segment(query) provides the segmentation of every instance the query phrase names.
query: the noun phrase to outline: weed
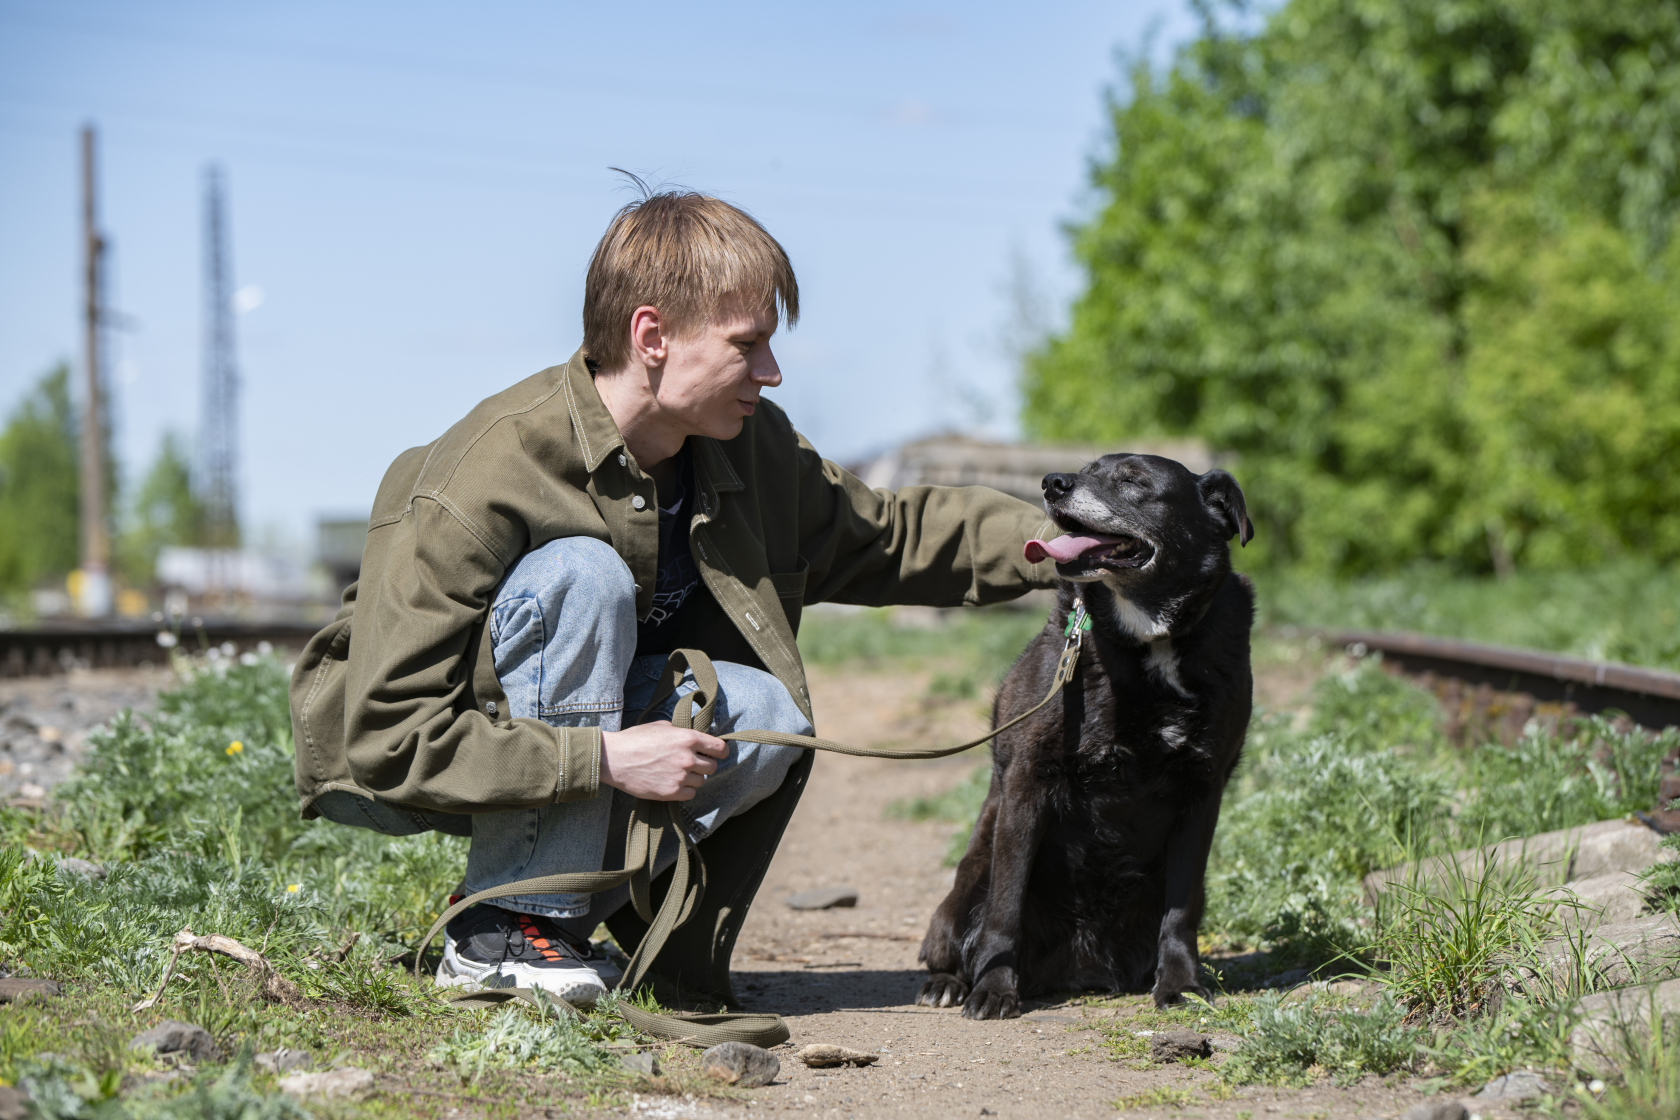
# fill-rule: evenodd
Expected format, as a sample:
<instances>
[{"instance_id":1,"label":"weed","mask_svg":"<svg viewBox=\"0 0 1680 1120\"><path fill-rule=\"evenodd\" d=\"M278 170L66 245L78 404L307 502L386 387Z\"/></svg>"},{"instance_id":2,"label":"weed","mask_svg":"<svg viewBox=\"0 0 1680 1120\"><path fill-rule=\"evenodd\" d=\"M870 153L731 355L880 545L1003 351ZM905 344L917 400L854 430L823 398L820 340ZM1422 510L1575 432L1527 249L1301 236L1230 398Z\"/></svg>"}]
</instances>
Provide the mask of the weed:
<instances>
[{"instance_id":1,"label":"weed","mask_svg":"<svg viewBox=\"0 0 1680 1120\"><path fill-rule=\"evenodd\" d=\"M1336 1010L1324 1008L1316 996L1289 1000L1280 995L1266 995L1251 1004L1246 1032L1241 1044L1220 1072L1232 1084L1254 1083L1298 1086L1310 1083L1316 1070L1326 1070L1337 1083L1350 1083L1365 1072L1385 1073L1411 1066L1417 1058L1420 1033L1405 1023L1406 1010L1384 994L1362 1012L1346 1007Z\"/></svg>"},{"instance_id":2,"label":"weed","mask_svg":"<svg viewBox=\"0 0 1680 1120\"><path fill-rule=\"evenodd\" d=\"M1120 1097L1111 1102L1111 1107L1121 1111L1167 1107L1179 1109L1195 1101L1195 1094L1190 1091L1166 1086L1159 1086L1152 1089Z\"/></svg>"},{"instance_id":3,"label":"weed","mask_svg":"<svg viewBox=\"0 0 1680 1120\"><path fill-rule=\"evenodd\" d=\"M1651 1014L1648 1023L1615 1023L1614 1048L1620 1052L1621 1072L1619 1082L1596 1093L1586 1086L1577 1085L1573 1102L1589 1120L1644 1120L1655 1117L1672 1117L1680 1100L1680 1027L1671 1015ZM1562 1109L1554 1109L1554 1115L1562 1115Z\"/></svg>"},{"instance_id":4,"label":"weed","mask_svg":"<svg viewBox=\"0 0 1680 1120\"><path fill-rule=\"evenodd\" d=\"M1451 1084L1478 1085L1512 1069L1531 1068L1544 1069L1567 1068L1571 1063L1570 1035L1575 1019L1567 1002L1562 1004L1544 1003L1517 995L1507 996L1496 1010L1456 1024L1439 1032L1427 1051L1432 1062L1443 1070Z\"/></svg>"},{"instance_id":5,"label":"weed","mask_svg":"<svg viewBox=\"0 0 1680 1120\"><path fill-rule=\"evenodd\" d=\"M1522 864L1467 865L1454 855L1426 866L1415 861L1408 877L1388 883L1378 907L1375 954L1387 967L1386 983L1390 991L1417 1014L1443 1019L1461 1017L1481 1009L1502 978L1517 968L1528 965L1547 995L1561 997L1579 994L1579 970L1559 972L1541 962L1541 946L1553 938L1560 902L1537 889L1533 871Z\"/></svg>"}]
</instances>

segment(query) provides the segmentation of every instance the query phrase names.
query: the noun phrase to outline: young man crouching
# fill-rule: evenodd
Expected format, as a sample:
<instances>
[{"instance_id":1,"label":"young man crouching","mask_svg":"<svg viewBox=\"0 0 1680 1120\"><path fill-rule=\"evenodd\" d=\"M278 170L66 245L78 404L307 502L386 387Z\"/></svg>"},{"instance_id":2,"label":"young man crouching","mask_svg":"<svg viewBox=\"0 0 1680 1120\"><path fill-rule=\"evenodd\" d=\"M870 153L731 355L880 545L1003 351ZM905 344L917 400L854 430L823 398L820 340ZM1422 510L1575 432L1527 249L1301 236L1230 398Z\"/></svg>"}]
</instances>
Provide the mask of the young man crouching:
<instances>
[{"instance_id":1,"label":"young man crouching","mask_svg":"<svg viewBox=\"0 0 1680 1120\"><path fill-rule=\"evenodd\" d=\"M483 401L439 439L398 456L376 495L360 574L334 622L313 639L294 673L291 692L302 812L395 835L435 829L472 836L463 888L468 894L535 876L621 867L627 819L636 798L676 802L709 867L703 907L665 950L689 984L728 998L728 953L811 765L807 751L732 741L671 726L672 697L637 725L672 649L699 648L715 661L721 692L712 728L811 732L812 710L795 637L805 603L984 605L1055 583L1052 565L1024 561L1023 544L1050 531L1042 510L984 487L873 490L817 453L762 393L783 380L770 344L779 321L798 318L797 281L783 249L753 218L725 202L693 193L659 193L625 207L613 220L588 266L581 349L570 358ZM618 970L588 939L604 919L637 935L626 887L592 895L520 895L469 908L449 924L439 984L542 987L571 1002L589 1003L618 980ZM675 860L670 837L660 864Z\"/></svg>"}]
</instances>

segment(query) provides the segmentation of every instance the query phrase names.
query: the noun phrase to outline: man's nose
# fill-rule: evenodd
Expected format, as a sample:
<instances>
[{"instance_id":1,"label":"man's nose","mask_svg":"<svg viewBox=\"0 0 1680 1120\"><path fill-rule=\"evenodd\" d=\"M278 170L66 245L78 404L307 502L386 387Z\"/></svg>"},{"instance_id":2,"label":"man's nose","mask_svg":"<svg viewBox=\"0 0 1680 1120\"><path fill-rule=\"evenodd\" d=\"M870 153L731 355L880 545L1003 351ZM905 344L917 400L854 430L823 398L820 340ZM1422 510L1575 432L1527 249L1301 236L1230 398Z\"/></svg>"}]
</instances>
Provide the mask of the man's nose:
<instances>
[{"instance_id":1,"label":"man's nose","mask_svg":"<svg viewBox=\"0 0 1680 1120\"><path fill-rule=\"evenodd\" d=\"M762 347L762 354L752 363L751 378L754 382L766 387L776 387L781 383L782 379L778 364L770 348L767 344Z\"/></svg>"},{"instance_id":2,"label":"man's nose","mask_svg":"<svg viewBox=\"0 0 1680 1120\"><path fill-rule=\"evenodd\" d=\"M1075 475L1066 473L1052 473L1046 475L1042 481L1042 488L1046 497L1052 500L1060 499L1072 490L1075 484Z\"/></svg>"}]
</instances>

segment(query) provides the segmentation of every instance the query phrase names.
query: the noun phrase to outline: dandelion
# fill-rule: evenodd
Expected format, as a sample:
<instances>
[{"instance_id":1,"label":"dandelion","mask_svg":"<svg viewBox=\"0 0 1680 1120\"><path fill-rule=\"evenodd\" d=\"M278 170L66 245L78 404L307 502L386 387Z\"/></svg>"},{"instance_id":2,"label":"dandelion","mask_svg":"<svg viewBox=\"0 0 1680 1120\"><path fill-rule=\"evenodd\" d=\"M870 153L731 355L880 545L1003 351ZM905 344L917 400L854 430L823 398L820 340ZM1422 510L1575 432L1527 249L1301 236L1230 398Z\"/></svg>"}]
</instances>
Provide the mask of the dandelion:
<instances>
[{"instance_id":1,"label":"dandelion","mask_svg":"<svg viewBox=\"0 0 1680 1120\"><path fill-rule=\"evenodd\" d=\"M295 893L299 892L301 888L301 884L294 883L287 886L287 893Z\"/></svg>"},{"instance_id":2,"label":"dandelion","mask_svg":"<svg viewBox=\"0 0 1680 1120\"><path fill-rule=\"evenodd\" d=\"M244 749L244 745L242 741L237 740L230 742L224 753L230 757L242 752Z\"/></svg>"}]
</instances>

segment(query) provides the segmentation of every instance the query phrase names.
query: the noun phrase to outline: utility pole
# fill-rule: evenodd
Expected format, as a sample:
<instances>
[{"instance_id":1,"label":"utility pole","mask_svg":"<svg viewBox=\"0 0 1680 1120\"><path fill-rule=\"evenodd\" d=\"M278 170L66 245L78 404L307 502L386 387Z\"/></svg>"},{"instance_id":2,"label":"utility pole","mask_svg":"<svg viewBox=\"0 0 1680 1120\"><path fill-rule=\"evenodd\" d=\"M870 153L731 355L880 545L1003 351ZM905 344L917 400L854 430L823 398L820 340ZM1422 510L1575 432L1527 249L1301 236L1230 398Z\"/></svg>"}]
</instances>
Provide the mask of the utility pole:
<instances>
[{"instance_id":1,"label":"utility pole","mask_svg":"<svg viewBox=\"0 0 1680 1120\"><path fill-rule=\"evenodd\" d=\"M213 566L224 569L225 551L237 548L240 542L237 508L238 424L238 375L235 348L232 297L233 280L221 169L211 166L206 171L204 213L204 269L205 327L201 445L201 483L206 519L204 545L223 554L212 559ZM229 589L225 571L213 572L211 581L224 596Z\"/></svg>"},{"instance_id":2,"label":"utility pole","mask_svg":"<svg viewBox=\"0 0 1680 1120\"><path fill-rule=\"evenodd\" d=\"M81 138L85 306L85 403L80 422L80 478L79 482L81 566L75 588L78 614L94 618L111 614L112 590L108 567L109 543L106 520L104 444L105 413L101 372L100 336L102 308L102 267L105 243L98 229L96 199L95 136L92 124L83 126Z\"/></svg>"}]
</instances>

